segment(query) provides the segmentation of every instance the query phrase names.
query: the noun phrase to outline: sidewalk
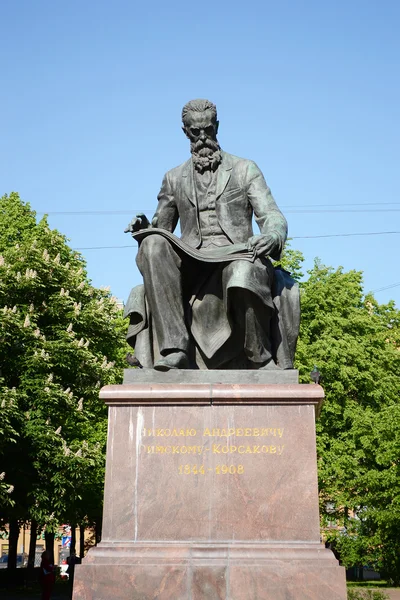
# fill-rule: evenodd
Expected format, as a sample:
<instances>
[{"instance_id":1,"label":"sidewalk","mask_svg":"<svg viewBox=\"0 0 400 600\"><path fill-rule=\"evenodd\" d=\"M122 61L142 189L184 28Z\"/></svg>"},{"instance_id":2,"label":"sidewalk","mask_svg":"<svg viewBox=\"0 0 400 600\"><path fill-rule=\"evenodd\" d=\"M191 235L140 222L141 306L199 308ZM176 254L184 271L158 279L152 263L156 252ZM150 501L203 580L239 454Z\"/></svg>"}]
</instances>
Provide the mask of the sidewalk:
<instances>
[{"instance_id":1,"label":"sidewalk","mask_svg":"<svg viewBox=\"0 0 400 600\"><path fill-rule=\"evenodd\" d=\"M40 600L42 596L42 592L33 592L27 595L17 593L9 595L6 591L4 595L1 589L0 594L1 600ZM71 595L62 593L56 592L51 596L51 600L71 600Z\"/></svg>"},{"instance_id":2,"label":"sidewalk","mask_svg":"<svg viewBox=\"0 0 400 600\"><path fill-rule=\"evenodd\" d=\"M0 596L1 600L41 600L42 594L38 584L27 589L19 588L13 590L11 589L0 589ZM69 584L57 582L51 597L51 600L70 600L70 589L68 585Z\"/></svg>"},{"instance_id":3,"label":"sidewalk","mask_svg":"<svg viewBox=\"0 0 400 600\"><path fill-rule=\"evenodd\" d=\"M7 593L3 594L2 589L0 592L1 596L1 600L40 600L41 596L40 591L33 591L25 595L23 592ZM382 591L386 592L389 596L391 600L400 600L400 588L378 588ZM51 600L70 600L68 590L57 590L51 595ZM367 589L373 589L372 587Z\"/></svg>"}]
</instances>

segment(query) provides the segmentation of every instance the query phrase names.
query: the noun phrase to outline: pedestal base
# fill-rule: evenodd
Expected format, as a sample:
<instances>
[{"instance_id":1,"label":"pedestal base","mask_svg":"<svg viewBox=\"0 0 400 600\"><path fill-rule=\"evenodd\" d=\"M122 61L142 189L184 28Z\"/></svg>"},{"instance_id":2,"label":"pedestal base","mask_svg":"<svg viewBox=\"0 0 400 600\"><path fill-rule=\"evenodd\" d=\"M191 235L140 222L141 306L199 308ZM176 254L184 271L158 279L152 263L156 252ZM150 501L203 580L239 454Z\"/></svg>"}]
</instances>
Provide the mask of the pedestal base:
<instances>
[{"instance_id":1,"label":"pedestal base","mask_svg":"<svg viewBox=\"0 0 400 600\"><path fill-rule=\"evenodd\" d=\"M140 544L123 545L102 543L95 549L91 550L84 564L76 567L74 598L85 600L346 600L345 569L339 566L331 551L318 544L173 544Z\"/></svg>"},{"instance_id":2,"label":"pedestal base","mask_svg":"<svg viewBox=\"0 0 400 600\"><path fill-rule=\"evenodd\" d=\"M277 374L233 372L224 380L224 374L165 373L152 383L146 373L137 375L137 381L102 389L101 396L109 406L109 420L102 542L76 568L73 600L346 600L345 574L331 552L320 545L315 428L315 415L322 403L323 391L318 385L301 385L287 381L298 374L283 374L284 383L276 382Z\"/></svg>"}]
</instances>

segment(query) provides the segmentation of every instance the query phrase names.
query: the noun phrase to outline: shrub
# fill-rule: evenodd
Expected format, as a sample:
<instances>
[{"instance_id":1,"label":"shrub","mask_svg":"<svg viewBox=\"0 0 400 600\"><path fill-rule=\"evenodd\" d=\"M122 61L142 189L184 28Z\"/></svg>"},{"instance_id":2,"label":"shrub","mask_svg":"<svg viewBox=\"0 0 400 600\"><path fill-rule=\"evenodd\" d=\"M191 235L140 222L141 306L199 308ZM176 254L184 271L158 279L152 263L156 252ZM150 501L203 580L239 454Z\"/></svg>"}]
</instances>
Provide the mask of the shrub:
<instances>
[{"instance_id":1,"label":"shrub","mask_svg":"<svg viewBox=\"0 0 400 600\"><path fill-rule=\"evenodd\" d=\"M350 600L389 600L388 594L380 590L369 590L363 589L349 588L347 594L347 599Z\"/></svg>"}]
</instances>

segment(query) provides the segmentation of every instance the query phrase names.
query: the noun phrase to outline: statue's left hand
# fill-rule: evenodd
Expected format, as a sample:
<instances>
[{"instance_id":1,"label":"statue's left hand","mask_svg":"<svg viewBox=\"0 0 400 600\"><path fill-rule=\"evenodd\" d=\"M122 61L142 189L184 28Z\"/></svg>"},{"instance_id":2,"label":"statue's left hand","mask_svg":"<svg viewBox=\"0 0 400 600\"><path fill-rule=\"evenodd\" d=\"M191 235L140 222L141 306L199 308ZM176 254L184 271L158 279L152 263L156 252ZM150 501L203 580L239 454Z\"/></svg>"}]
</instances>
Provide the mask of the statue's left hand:
<instances>
[{"instance_id":1,"label":"statue's left hand","mask_svg":"<svg viewBox=\"0 0 400 600\"><path fill-rule=\"evenodd\" d=\"M133 218L127 227L124 231L124 233L134 233L140 230L149 228L150 224L145 214L141 213L137 214L135 218Z\"/></svg>"},{"instance_id":2,"label":"statue's left hand","mask_svg":"<svg viewBox=\"0 0 400 600\"><path fill-rule=\"evenodd\" d=\"M269 256L278 243L277 235L271 234L259 234L251 237L248 241L248 246L249 250L255 250L257 257L265 257Z\"/></svg>"}]
</instances>

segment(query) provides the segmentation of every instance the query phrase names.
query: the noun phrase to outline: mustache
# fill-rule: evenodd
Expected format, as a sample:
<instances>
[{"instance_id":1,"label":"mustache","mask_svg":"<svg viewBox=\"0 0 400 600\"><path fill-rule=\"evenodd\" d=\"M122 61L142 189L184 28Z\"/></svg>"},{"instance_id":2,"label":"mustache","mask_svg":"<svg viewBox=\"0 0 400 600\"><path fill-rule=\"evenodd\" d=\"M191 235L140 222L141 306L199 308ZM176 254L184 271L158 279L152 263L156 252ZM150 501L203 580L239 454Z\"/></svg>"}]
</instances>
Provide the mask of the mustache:
<instances>
[{"instance_id":1,"label":"mustache","mask_svg":"<svg viewBox=\"0 0 400 600\"><path fill-rule=\"evenodd\" d=\"M219 141L208 138L204 140L198 140L195 142L191 142L191 153L199 157L205 157L203 158L209 157L216 151L220 150Z\"/></svg>"}]
</instances>

